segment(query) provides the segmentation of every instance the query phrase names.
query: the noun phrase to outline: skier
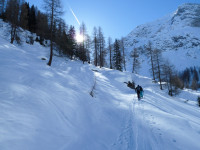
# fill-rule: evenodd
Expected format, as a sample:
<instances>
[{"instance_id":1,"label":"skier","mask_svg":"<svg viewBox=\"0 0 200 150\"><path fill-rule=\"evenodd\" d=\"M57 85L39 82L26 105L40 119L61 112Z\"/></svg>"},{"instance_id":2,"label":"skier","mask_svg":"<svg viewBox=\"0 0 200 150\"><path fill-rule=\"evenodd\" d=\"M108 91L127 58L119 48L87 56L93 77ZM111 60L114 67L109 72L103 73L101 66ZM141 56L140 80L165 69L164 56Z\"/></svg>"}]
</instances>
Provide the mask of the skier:
<instances>
[{"instance_id":1,"label":"skier","mask_svg":"<svg viewBox=\"0 0 200 150\"><path fill-rule=\"evenodd\" d=\"M139 101L142 97L143 99L143 88L142 87L138 85L135 90L137 94L137 95Z\"/></svg>"}]
</instances>

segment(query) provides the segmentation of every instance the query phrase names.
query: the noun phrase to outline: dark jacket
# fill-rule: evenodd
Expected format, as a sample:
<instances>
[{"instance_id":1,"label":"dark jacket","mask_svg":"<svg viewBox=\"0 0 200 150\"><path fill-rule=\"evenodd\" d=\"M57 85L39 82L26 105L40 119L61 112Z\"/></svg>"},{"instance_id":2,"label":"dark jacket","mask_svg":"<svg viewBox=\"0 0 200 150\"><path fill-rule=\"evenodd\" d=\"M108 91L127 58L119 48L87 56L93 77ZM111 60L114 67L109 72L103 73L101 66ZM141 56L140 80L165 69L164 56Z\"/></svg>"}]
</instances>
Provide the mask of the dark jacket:
<instances>
[{"instance_id":1,"label":"dark jacket","mask_svg":"<svg viewBox=\"0 0 200 150\"><path fill-rule=\"evenodd\" d=\"M144 90L143 89L141 86L137 86L135 90L137 93L141 93L139 92Z\"/></svg>"}]
</instances>

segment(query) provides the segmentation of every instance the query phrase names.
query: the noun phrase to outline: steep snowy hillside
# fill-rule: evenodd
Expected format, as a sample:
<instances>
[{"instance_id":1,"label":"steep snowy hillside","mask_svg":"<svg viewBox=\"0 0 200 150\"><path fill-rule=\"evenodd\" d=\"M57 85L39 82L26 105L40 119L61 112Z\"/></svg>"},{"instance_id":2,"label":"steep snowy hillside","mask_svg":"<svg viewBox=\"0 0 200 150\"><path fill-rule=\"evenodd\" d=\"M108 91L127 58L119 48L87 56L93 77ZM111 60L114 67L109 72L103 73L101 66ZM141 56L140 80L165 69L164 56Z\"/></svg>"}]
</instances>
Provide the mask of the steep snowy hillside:
<instances>
[{"instance_id":1,"label":"steep snowy hillside","mask_svg":"<svg viewBox=\"0 0 200 150\"><path fill-rule=\"evenodd\" d=\"M106 69L100 69L88 64L83 65L81 62L67 61L59 57L53 57L53 67L46 66L47 60L41 60L41 58L48 58L49 53L49 49L42 47L37 43L30 45L24 44L21 46L12 45L0 36L0 134L0 149L5 150L105 150L179 150L200 150L200 109L196 103L197 97L200 93L192 91L185 91L178 97L169 97L164 91L160 91L158 85L152 83L151 79L126 72L122 72ZM138 84L142 85L144 89L144 99L138 101L134 91L128 88L124 82L132 79ZM90 92L95 82L94 97L90 97Z\"/></svg>"},{"instance_id":2,"label":"steep snowy hillside","mask_svg":"<svg viewBox=\"0 0 200 150\"><path fill-rule=\"evenodd\" d=\"M177 70L183 70L187 67L200 66L200 60L199 62L200 54L200 20L199 22L200 14L200 4L184 4L178 8L176 12L172 14L157 20L153 22L142 25L139 26L130 33L125 39L125 43L127 54L127 58L130 65L132 61L130 57L130 54L134 47L139 48L137 47L142 47L148 43L149 41L152 42L154 48L157 48L163 50L163 54L164 58L168 59L175 65ZM148 72L144 72L146 68L139 72L148 75ZM147 64L144 58L140 59L145 62L141 65ZM131 70L131 66L129 66L129 70Z\"/></svg>"}]
</instances>

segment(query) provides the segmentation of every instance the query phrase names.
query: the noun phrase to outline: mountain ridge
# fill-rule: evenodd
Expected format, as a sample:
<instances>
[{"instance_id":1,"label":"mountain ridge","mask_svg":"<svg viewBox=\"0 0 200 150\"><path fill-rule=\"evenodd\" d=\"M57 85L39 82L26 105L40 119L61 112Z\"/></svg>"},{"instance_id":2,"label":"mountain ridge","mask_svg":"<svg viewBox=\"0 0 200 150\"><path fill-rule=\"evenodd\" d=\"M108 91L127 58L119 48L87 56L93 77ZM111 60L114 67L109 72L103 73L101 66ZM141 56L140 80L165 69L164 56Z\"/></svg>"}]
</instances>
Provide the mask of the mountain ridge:
<instances>
[{"instance_id":1,"label":"mountain ridge","mask_svg":"<svg viewBox=\"0 0 200 150\"><path fill-rule=\"evenodd\" d=\"M152 43L152 47L162 50L164 58L172 60L169 56L173 55L175 52L180 57L184 58L180 61L176 59L176 62L170 61L175 65L177 70L183 70L187 67L200 66L200 62L196 59L200 57L200 34L199 36L200 30L200 22L196 21L200 18L200 4L187 3L178 7L176 11L164 17L148 23L138 26L125 37L125 46L127 57L128 64L132 64L132 60L131 55L133 48L137 48L142 49L140 52L142 56L146 45L150 42ZM180 67L181 63L185 61L189 63L184 67ZM146 61L141 58L141 62ZM131 67L128 68L131 69ZM147 75L147 73L144 74Z\"/></svg>"}]
</instances>

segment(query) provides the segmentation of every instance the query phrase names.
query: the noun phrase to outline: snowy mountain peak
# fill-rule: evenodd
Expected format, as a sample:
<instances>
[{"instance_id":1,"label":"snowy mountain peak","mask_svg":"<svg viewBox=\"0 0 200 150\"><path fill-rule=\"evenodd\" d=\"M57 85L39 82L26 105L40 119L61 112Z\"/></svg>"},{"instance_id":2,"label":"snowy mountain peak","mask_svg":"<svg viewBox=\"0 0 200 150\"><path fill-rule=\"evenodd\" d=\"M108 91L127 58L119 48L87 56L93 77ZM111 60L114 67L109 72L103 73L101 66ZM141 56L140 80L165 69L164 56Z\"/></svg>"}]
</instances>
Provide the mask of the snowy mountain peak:
<instances>
[{"instance_id":1,"label":"snowy mountain peak","mask_svg":"<svg viewBox=\"0 0 200 150\"><path fill-rule=\"evenodd\" d=\"M178 25L176 24L183 23L184 21L184 25L185 25L193 27L200 27L200 19L199 21L200 15L200 4L199 4L188 3L184 4L178 7L178 8L171 20L173 25Z\"/></svg>"}]
</instances>

